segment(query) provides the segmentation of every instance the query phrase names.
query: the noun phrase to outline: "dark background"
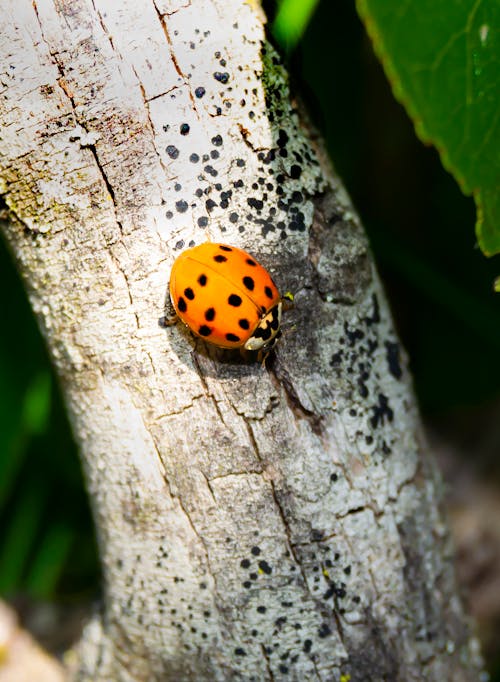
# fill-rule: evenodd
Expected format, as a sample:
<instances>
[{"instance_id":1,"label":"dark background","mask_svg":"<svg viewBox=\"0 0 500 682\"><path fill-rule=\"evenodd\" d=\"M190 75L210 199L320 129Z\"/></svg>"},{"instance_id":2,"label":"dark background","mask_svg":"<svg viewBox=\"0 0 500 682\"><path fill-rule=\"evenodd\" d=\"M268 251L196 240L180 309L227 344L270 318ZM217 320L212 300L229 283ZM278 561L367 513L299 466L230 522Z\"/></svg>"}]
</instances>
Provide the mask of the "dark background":
<instances>
[{"instance_id":1,"label":"dark background","mask_svg":"<svg viewBox=\"0 0 500 682\"><path fill-rule=\"evenodd\" d=\"M451 507L454 503L455 473L460 472L463 490L482 490L483 481L500 503L500 322L500 294L493 294L493 279L500 274L500 257L488 261L478 249L474 232L475 210L472 199L464 197L452 177L443 170L436 151L420 144L402 107L397 104L351 3L322 1L299 46L287 57L294 84L326 139L333 160L367 229L401 337L410 356L417 394L430 437L438 451L447 451L443 466L449 481ZM0 281L4 308L0 341L0 593L13 600L26 624L52 649L61 649L78 630L81 612L87 612L99 591L99 572L91 519L76 451L46 351L6 247L0 241ZM500 607L492 604L490 614L478 614L492 679L500 680L498 651ZM481 536L472 552L483 550ZM469 594L482 587L468 584ZM272 5L266 11L272 19Z\"/></svg>"}]
</instances>

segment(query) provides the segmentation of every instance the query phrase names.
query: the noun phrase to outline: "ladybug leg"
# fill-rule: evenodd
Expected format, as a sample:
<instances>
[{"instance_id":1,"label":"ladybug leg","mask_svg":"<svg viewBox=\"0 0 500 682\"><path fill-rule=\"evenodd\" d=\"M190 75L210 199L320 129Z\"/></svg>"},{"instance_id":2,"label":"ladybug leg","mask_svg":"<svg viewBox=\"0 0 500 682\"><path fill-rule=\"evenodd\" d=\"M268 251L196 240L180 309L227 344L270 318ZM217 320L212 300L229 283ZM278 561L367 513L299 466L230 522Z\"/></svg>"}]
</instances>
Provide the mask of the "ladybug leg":
<instances>
[{"instance_id":1,"label":"ladybug leg","mask_svg":"<svg viewBox=\"0 0 500 682\"><path fill-rule=\"evenodd\" d=\"M159 319L159 325L164 328L172 326L176 324L180 320L171 301L170 296L167 295L165 302L164 309L164 316Z\"/></svg>"}]
</instances>

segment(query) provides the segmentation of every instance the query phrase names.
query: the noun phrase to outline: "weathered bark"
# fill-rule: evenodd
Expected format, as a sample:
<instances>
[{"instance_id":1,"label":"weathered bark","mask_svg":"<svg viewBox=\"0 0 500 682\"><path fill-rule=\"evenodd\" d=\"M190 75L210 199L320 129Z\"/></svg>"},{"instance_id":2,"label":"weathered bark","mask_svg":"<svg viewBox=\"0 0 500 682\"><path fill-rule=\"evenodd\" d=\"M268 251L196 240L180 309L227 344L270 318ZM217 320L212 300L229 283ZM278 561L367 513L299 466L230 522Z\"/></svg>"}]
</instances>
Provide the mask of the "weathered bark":
<instances>
[{"instance_id":1,"label":"weathered bark","mask_svg":"<svg viewBox=\"0 0 500 682\"><path fill-rule=\"evenodd\" d=\"M439 484L422 438L408 372L358 219L290 100L285 72L264 37L262 17L254 5L220 0L178 3L159 0L12 2L2 14L1 190L12 218L6 232L58 371L82 455L98 533L105 582L103 616L89 624L80 648L76 676L82 680L440 680L477 680L479 661L456 591L446 530L438 510ZM274 361L266 368L209 350L180 327L161 327L170 266L180 250L208 239L243 246L267 266L280 286L296 293L296 308L285 317L285 334Z\"/></svg>"}]
</instances>

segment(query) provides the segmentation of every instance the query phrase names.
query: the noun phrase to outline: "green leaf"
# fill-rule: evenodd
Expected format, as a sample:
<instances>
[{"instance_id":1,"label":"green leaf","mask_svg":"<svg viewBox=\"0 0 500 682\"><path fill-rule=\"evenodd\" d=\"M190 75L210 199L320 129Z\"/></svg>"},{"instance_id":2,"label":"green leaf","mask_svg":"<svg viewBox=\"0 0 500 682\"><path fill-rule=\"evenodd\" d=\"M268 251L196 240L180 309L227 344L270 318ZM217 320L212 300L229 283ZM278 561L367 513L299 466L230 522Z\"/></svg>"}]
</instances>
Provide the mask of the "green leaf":
<instances>
[{"instance_id":1,"label":"green leaf","mask_svg":"<svg viewBox=\"0 0 500 682\"><path fill-rule=\"evenodd\" d=\"M320 0L282 0L279 4L279 8L272 29L273 34L278 42L285 48L290 50L298 43L306 28L319 1Z\"/></svg>"},{"instance_id":2,"label":"green leaf","mask_svg":"<svg viewBox=\"0 0 500 682\"><path fill-rule=\"evenodd\" d=\"M439 151L443 164L456 178L464 192L474 196L478 212L476 231L479 244L486 256L500 253L500 204L498 191L500 183L500 109L497 102L500 89L500 46L498 36L500 21L500 4L497 0L357 0L357 7L398 100L402 102L413 121L418 135L424 142L433 144Z\"/></svg>"}]
</instances>

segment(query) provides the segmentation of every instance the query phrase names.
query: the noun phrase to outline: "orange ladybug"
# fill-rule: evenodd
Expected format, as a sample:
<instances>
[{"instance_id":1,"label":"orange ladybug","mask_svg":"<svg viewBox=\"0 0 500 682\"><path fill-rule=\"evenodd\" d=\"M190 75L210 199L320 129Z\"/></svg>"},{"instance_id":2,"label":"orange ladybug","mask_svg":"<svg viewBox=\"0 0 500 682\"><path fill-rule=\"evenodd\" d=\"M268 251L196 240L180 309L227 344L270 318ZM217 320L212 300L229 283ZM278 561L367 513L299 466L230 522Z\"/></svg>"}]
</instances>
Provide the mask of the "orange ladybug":
<instances>
[{"instance_id":1,"label":"orange ladybug","mask_svg":"<svg viewBox=\"0 0 500 682\"><path fill-rule=\"evenodd\" d=\"M237 348L259 352L259 356L265 358L281 334L280 329L283 301L293 301L292 294L287 294L282 298L269 273L250 254L236 247L218 243L206 242L182 252L173 264L170 280L170 296L177 315L194 334L221 348Z\"/></svg>"}]
</instances>

